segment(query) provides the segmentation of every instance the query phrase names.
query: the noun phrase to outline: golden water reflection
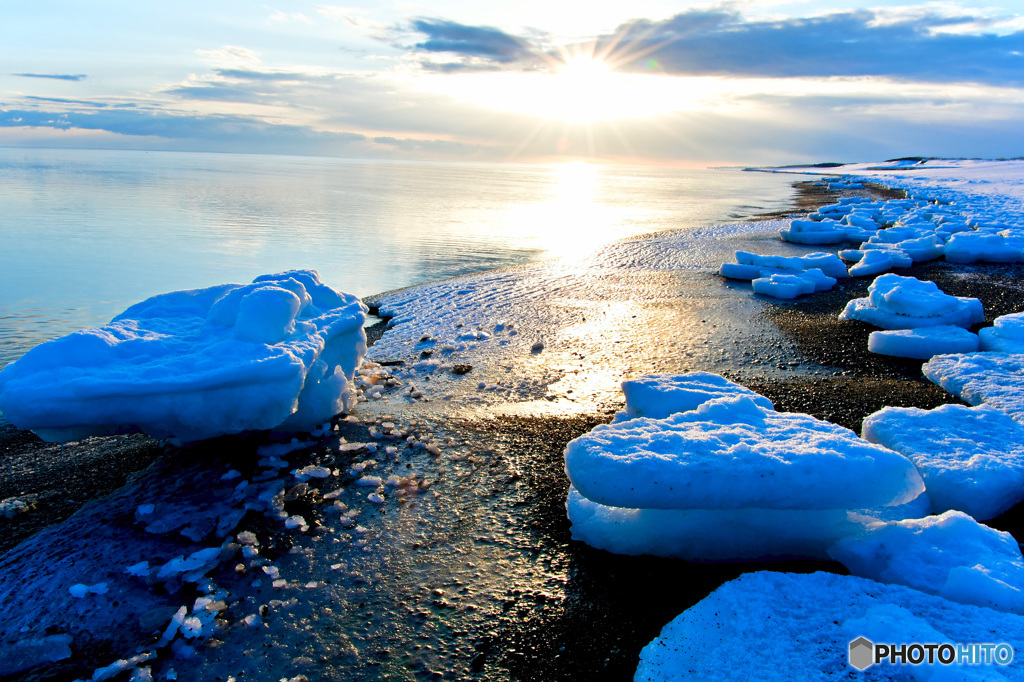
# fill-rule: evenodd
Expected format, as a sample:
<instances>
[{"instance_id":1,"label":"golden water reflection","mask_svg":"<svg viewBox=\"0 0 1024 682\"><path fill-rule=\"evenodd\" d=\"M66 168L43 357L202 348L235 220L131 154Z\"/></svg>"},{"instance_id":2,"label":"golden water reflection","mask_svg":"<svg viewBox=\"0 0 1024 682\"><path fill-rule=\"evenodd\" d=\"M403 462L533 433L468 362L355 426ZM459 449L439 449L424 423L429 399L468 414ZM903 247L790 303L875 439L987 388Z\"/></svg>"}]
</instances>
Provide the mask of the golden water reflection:
<instances>
[{"instance_id":1,"label":"golden water reflection","mask_svg":"<svg viewBox=\"0 0 1024 682\"><path fill-rule=\"evenodd\" d=\"M659 212L624 201L603 177L604 169L599 165L578 161L552 165L549 176L550 193L547 199L537 202L510 205L502 219L503 228L511 236L527 240L531 245L553 257L575 259L588 255L608 242L644 231L638 224L653 223Z\"/></svg>"}]
</instances>

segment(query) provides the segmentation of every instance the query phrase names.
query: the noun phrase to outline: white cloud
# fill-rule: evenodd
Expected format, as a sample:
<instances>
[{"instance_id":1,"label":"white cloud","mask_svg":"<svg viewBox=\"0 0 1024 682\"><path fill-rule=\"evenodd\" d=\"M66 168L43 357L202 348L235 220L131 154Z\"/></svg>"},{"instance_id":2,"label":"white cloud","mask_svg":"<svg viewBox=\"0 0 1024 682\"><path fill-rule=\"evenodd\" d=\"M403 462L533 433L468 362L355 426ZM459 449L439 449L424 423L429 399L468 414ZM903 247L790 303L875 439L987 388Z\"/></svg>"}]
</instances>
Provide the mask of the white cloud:
<instances>
[{"instance_id":1,"label":"white cloud","mask_svg":"<svg viewBox=\"0 0 1024 682\"><path fill-rule=\"evenodd\" d=\"M299 22L302 23L312 24L312 22L307 16L300 12L292 13L287 13L270 7L266 7L271 13L268 18L270 22L279 23Z\"/></svg>"},{"instance_id":2,"label":"white cloud","mask_svg":"<svg viewBox=\"0 0 1024 682\"><path fill-rule=\"evenodd\" d=\"M261 60L257 52L247 48L230 45L225 45L215 49L196 49L195 52L211 65L223 67L250 67L261 64Z\"/></svg>"}]
</instances>

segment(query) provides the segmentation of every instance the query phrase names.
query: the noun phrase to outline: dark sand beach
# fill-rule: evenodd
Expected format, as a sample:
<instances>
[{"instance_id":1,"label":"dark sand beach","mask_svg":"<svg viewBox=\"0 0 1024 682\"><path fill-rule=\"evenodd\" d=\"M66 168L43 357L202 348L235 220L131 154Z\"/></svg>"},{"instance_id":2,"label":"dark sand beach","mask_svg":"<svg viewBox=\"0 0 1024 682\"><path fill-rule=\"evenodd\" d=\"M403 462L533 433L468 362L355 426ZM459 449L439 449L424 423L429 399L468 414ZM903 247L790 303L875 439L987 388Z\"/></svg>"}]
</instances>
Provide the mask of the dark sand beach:
<instances>
[{"instance_id":1,"label":"dark sand beach","mask_svg":"<svg viewBox=\"0 0 1024 682\"><path fill-rule=\"evenodd\" d=\"M282 679L304 674L310 679L428 679L631 680L639 652L667 622L726 581L756 569L846 572L840 564L822 562L704 565L660 558L616 556L571 540L564 504L568 486L561 457L567 442L612 417L612 409L570 416L510 415L411 425L445 439L445 459L412 454L394 464L421 471L440 493L397 511L382 509L359 520L385 541L373 545L377 571L360 554L347 560L347 578L325 578L312 556L334 533L318 487L290 501L289 512L325 520L306 535L276 539L278 553L296 576L306 572L328 592L297 596L313 604L293 624L288 606L265 615L269 627L257 634L231 630L209 641L196 659L174 663L182 679ZM93 438L60 447L0 424L0 497L32 497L35 509L1 522L0 595L15 613L31 595L18 595L19 574L41 548L20 541L50 542L53 561L77 542L76 533L100 523L115 509L120 520L134 505L148 500L179 471L195 482L236 467L249 477L255 441L220 439L188 454L139 435ZM836 320L847 300L864 295L871 278L845 281L831 291L790 302L767 302L759 322L774 324L789 343L774 349L749 349L777 369L808 364L824 368L814 373L770 374L742 381L772 400L780 411L801 411L859 431L862 418L886 405L929 407L958 401L921 376L921 362L877 356L866 351L870 325ZM988 319L1024 309L1024 290L1013 266L956 266L937 261L899 272L935 282L949 294L981 298ZM106 644L100 634L68 661L28 667L1 679L70 679L131 653L135 622ZM249 604L266 602L265 594L223 567L213 576L233 594L227 618L240 618ZM837 195L801 182L796 213L834 201ZM69 616L56 615L47 633L74 633L76 643L88 639ZM1015 533L1024 527L1014 510L988 524ZM250 528L272 546L276 536L249 516L238 528ZM344 422L340 431L353 441L366 438L366 425ZM165 614L176 598L158 594L147 608ZM318 449L288 460L295 465L329 456ZM310 550L308 559L287 551L293 544ZM4 647L14 636L10 629L0 634ZM296 636L305 627L318 635Z\"/></svg>"}]
</instances>

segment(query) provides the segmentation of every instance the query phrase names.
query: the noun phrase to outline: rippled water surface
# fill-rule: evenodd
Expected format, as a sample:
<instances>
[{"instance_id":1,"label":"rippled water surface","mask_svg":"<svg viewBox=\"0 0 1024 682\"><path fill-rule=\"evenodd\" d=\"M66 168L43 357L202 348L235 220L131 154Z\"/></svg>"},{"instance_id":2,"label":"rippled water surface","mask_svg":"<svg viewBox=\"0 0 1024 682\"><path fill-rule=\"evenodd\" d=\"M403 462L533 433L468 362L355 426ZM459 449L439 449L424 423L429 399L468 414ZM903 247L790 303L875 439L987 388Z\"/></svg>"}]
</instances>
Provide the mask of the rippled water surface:
<instances>
[{"instance_id":1,"label":"rippled water surface","mask_svg":"<svg viewBox=\"0 0 1024 682\"><path fill-rule=\"evenodd\" d=\"M461 274L554 257L577 257L611 240L645 233L717 223L782 207L791 195L788 178L770 174L572 163L551 165L410 163L295 157L177 153L0 149L0 367L45 339L103 323L134 302L165 291L201 287L229 281L246 282L263 273L312 267L333 287L364 295Z\"/></svg>"}]
</instances>

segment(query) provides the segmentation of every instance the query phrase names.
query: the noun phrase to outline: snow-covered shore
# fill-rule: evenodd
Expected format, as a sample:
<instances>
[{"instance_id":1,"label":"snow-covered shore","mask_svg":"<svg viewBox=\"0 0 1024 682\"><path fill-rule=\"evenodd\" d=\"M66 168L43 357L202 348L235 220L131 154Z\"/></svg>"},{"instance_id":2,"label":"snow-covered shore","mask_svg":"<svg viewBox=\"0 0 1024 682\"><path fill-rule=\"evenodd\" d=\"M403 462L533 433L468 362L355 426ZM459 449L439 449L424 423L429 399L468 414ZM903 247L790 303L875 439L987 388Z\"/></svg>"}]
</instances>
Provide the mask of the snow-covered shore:
<instances>
[{"instance_id":1,"label":"snow-covered shore","mask_svg":"<svg viewBox=\"0 0 1024 682\"><path fill-rule=\"evenodd\" d=\"M738 250L798 256L821 249L778 242L779 223L762 222L659 235L613 244L593 256L469 276L373 297L370 301L393 325L368 352L373 364L356 374L358 423L346 421L299 446L256 455L260 443L213 443L201 451L177 450L108 501L95 503L65 526L48 530L4 557L0 593L19 605L0 633L0 648L11 650L21 642L80 655L86 629L114 641L109 659L131 658L138 646L158 656L134 662L162 679L173 669L185 680L239 674L276 679L327 672L352 679L451 672L464 677L522 678L546 669L551 679L614 677L636 666L636 654L667 620L737 573L677 563L659 574L643 556L622 560L568 541L560 447L573 437L621 406L620 381L649 373L709 370L796 395L815 385L822 401L857 404L856 378L876 380L901 360L840 379L843 358L812 357L771 317L778 305L755 296L748 285L723 282L715 273ZM983 204L1010 223L1022 195L1013 163L999 182L990 167ZM969 198L970 164L923 183L927 189ZM181 593L171 590L186 572L174 567L215 546L219 552L195 557L192 570L209 569ZM648 584L625 586L606 574L609 566L634 577L648 572ZM212 534L239 507L248 513L215 544ZM910 170L870 175L886 184L910 182ZM681 596L663 597L683 575L698 585ZM212 513L213 527L202 544L180 531L196 534ZM667 605L649 613L637 606L659 593ZM196 510L193 490L225 507ZM280 534L290 537L296 551L268 546ZM133 629L141 621L161 634L151 641ZM825 394L828 385L841 379L851 395ZM77 537L94 537L102 556L78 544ZM175 471L187 473L178 489L164 490ZM265 650L265 662L255 666L249 653ZM178 623L165 646L152 648L168 635L168 622ZM854 284L833 295L859 295ZM176 469L173 457L186 457L189 465Z\"/></svg>"}]
</instances>

